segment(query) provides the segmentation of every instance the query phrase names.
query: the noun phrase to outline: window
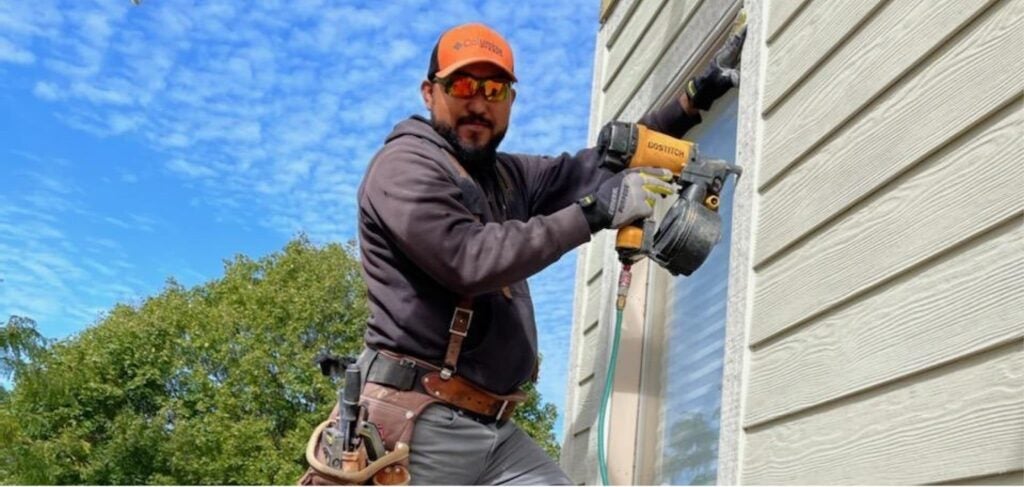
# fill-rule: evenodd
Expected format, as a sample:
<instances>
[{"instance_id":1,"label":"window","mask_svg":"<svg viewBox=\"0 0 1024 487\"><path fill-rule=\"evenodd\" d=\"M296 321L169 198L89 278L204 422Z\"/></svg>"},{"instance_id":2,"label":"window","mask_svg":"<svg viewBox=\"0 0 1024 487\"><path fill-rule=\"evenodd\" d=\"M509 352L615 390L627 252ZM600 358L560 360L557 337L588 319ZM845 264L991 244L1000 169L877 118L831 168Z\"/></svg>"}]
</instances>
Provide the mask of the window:
<instances>
[{"instance_id":1,"label":"window","mask_svg":"<svg viewBox=\"0 0 1024 487\"><path fill-rule=\"evenodd\" d=\"M715 484L717 479L719 424L727 301L732 199L736 178L731 178L723 192L720 213L722 220L722 238L700 269L688 277L669 278L659 302L665 307L664 342L656 376L660 378L660 402L657 432L657 471L654 478L656 483L680 485L693 484ZM735 89L714 104L713 110L705 114L703 123L690 131L684 138L698 143L701 156L735 161L738 99Z\"/></svg>"}]
</instances>

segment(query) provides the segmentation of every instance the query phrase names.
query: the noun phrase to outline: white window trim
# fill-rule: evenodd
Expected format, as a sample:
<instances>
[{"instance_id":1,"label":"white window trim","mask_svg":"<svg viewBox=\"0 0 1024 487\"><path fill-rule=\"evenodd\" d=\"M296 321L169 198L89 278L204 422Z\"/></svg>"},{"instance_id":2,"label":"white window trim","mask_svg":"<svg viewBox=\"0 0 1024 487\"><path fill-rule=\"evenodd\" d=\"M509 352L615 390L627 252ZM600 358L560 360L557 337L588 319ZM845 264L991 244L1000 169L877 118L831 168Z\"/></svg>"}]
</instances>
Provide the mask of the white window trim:
<instances>
[{"instance_id":1,"label":"white window trim","mask_svg":"<svg viewBox=\"0 0 1024 487\"><path fill-rule=\"evenodd\" d=\"M734 191L730 261L720 423L718 476L718 485L738 485L742 483L741 470L743 456L744 434L742 423L745 406L743 393L748 375L750 349L747 345L754 276L752 258L757 212L757 193L755 188L760 152L761 89L764 69L764 35L767 18L767 0L746 0L748 28L743 54L742 89L738 92L737 145L736 163L745 169Z\"/></svg>"}]
</instances>

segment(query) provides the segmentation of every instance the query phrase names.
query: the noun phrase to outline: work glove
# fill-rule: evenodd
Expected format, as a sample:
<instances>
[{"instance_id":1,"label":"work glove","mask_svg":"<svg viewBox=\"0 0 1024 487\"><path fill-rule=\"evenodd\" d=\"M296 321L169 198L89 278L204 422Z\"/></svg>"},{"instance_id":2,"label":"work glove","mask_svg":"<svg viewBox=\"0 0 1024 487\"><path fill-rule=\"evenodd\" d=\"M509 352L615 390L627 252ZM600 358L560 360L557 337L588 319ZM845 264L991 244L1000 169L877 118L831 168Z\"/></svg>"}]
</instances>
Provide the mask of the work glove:
<instances>
[{"instance_id":1,"label":"work glove","mask_svg":"<svg viewBox=\"0 0 1024 487\"><path fill-rule=\"evenodd\" d=\"M690 80L686 86L686 92L692 105L701 110L708 110L714 101L722 96L732 88L740 85L740 65L742 48L746 37L747 27L743 26L741 30L729 38L725 44L716 54L702 74Z\"/></svg>"},{"instance_id":2,"label":"work glove","mask_svg":"<svg viewBox=\"0 0 1024 487\"><path fill-rule=\"evenodd\" d=\"M628 224L651 216L656 197L673 194L672 173L668 169L644 167L625 170L602 182L595 192L582 198L578 202L582 209L592 233L608 228L620 228Z\"/></svg>"}]
</instances>

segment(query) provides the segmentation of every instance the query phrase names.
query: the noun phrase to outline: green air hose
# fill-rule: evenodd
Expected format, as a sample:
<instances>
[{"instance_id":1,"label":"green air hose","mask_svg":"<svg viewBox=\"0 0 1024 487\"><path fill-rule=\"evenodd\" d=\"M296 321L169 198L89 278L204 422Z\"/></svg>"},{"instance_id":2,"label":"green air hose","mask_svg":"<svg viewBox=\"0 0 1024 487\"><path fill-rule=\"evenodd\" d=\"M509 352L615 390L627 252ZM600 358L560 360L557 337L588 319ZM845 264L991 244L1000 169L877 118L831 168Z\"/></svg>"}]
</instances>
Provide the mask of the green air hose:
<instances>
[{"instance_id":1,"label":"green air hose","mask_svg":"<svg viewBox=\"0 0 1024 487\"><path fill-rule=\"evenodd\" d=\"M605 384L599 409L598 426L598 462L602 485L609 485L605 447L605 420L612 390L615 372L623 318L623 312L631 280L631 264L623 264L619 279L616 306L616 319L608 368L605 379Z\"/></svg>"}]
</instances>

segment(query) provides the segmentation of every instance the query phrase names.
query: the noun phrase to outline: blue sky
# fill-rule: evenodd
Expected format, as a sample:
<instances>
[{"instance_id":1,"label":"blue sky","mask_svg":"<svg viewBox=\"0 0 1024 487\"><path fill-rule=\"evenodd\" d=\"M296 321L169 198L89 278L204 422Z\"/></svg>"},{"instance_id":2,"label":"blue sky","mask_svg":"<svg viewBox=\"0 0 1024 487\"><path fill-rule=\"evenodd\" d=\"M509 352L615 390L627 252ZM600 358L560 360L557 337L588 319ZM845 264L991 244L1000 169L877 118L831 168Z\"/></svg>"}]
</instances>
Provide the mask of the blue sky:
<instances>
[{"instance_id":1,"label":"blue sky","mask_svg":"<svg viewBox=\"0 0 1024 487\"><path fill-rule=\"evenodd\" d=\"M220 276L223 260L239 252L255 257L280 249L293 236L303 231L315 242L346 241L355 237L355 193L367 163L393 125L413 113L424 113L418 90L433 45L441 31L460 22L483 21L505 34L515 52L519 82L510 128L501 150L541 154L575 151L586 144L598 0L494 2L344 2L287 0L258 2L145 0L137 8L128 0L0 1L0 243L0 316L23 315L36 320L43 335L62 339L96 322L115 302L135 302L160 290L168 276L190 286ZM531 279L544 362L539 387L545 399L563 408L570 340L575 251Z\"/></svg>"}]
</instances>

